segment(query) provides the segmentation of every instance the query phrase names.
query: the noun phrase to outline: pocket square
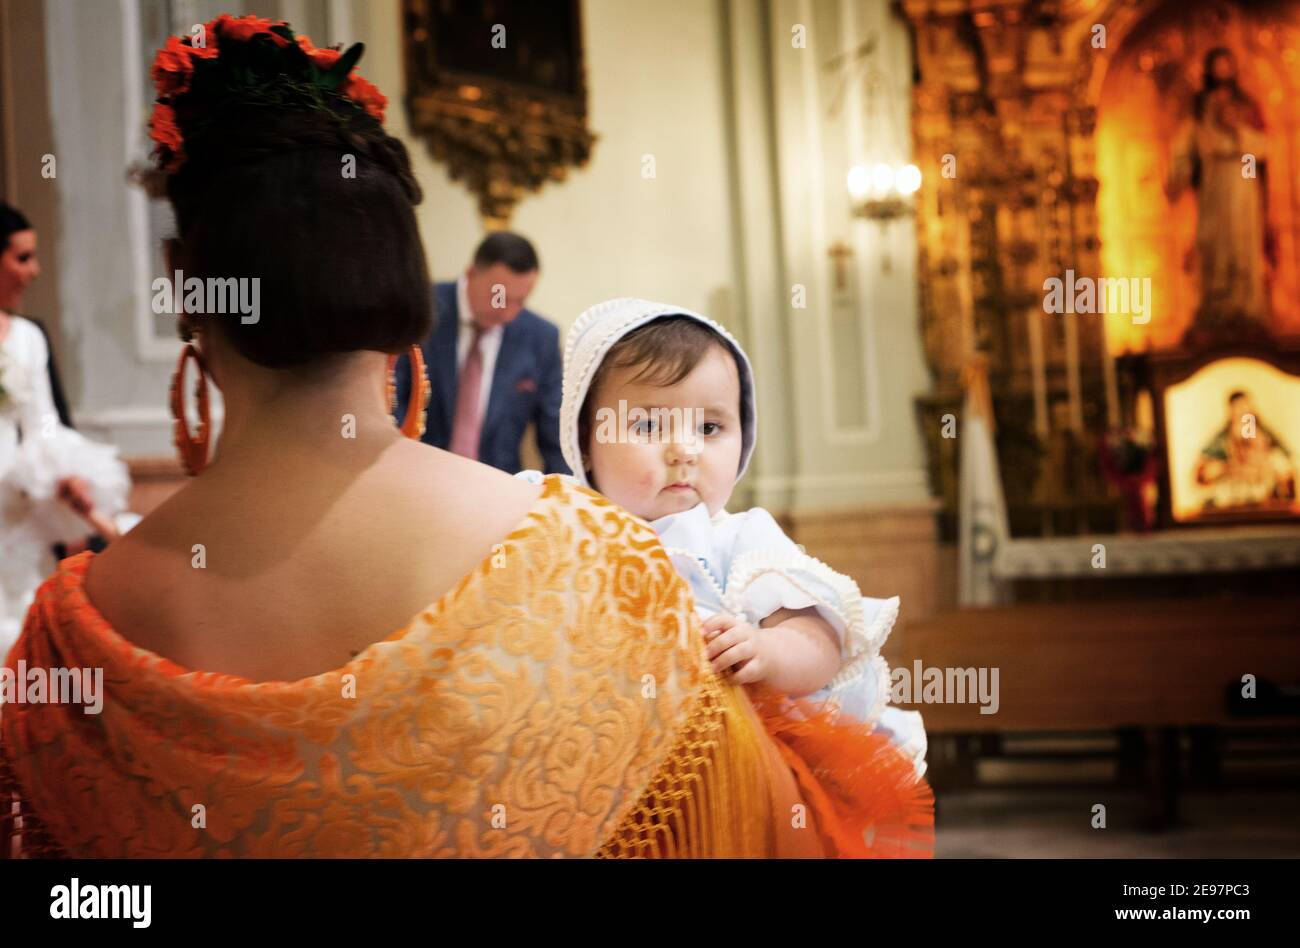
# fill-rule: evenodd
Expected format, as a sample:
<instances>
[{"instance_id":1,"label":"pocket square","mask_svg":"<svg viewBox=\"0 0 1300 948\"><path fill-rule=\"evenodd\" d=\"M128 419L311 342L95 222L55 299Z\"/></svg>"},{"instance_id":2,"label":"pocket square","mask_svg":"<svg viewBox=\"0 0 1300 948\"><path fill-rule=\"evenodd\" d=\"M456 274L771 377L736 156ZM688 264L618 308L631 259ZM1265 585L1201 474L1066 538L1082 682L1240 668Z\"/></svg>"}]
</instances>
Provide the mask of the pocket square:
<instances>
[{"instance_id":1,"label":"pocket square","mask_svg":"<svg viewBox=\"0 0 1300 948\"><path fill-rule=\"evenodd\" d=\"M521 394L528 393L532 393L537 391L537 383L531 378L524 378L519 380L516 386L516 392Z\"/></svg>"}]
</instances>

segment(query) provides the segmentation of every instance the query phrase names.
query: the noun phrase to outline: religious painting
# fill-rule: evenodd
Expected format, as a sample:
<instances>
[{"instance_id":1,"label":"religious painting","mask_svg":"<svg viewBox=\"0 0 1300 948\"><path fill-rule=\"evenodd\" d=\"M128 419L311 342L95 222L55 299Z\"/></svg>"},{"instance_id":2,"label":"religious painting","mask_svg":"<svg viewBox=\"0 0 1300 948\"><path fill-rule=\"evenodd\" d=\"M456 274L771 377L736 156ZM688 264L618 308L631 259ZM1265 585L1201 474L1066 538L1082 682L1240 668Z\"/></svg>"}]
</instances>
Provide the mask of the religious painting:
<instances>
[{"instance_id":1,"label":"religious painting","mask_svg":"<svg viewBox=\"0 0 1300 948\"><path fill-rule=\"evenodd\" d=\"M1296 173L1300 161L1300 7L1294 4L1262 2L1247 6L1215 0L1197 5L1170 0L1152 6L1124 39L1106 75L1098 108L1097 157L1103 271L1109 276L1150 276L1155 297L1150 317L1107 319L1107 333L1113 353L1209 345L1227 338L1260 342L1300 334L1300 187Z\"/></svg>"},{"instance_id":2,"label":"religious painting","mask_svg":"<svg viewBox=\"0 0 1300 948\"><path fill-rule=\"evenodd\" d=\"M1171 510L1175 523L1232 521L1300 517L1300 502L1297 498L1297 471L1300 467L1300 375L1292 375L1264 361L1255 358L1233 357L1213 361L1183 381L1165 388L1165 423Z\"/></svg>"},{"instance_id":3,"label":"religious painting","mask_svg":"<svg viewBox=\"0 0 1300 948\"><path fill-rule=\"evenodd\" d=\"M489 227L506 225L517 203L526 193L538 190L545 182L563 180L569 168L586 164L595 138L587 128L587 103L579 0L403 0L408 107L412 130L425 140L433 156L447 164L451 179L462 181L478 199L480 212Z\"/></svg>"}]
</instances>

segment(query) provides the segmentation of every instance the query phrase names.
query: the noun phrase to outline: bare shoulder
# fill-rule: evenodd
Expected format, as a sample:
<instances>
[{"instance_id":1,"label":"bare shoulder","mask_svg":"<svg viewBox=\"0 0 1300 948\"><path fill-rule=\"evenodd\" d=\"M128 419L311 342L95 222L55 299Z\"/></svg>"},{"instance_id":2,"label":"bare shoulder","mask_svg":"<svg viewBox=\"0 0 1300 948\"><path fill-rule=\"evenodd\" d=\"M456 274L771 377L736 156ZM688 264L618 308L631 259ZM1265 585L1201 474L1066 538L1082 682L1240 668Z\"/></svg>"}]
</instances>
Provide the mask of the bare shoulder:
<instances>
[{"instance_id":1,"label":"bare shoulder","mask_svg":"<svg viewBox=\"0 0 1300 948\"><path fill-rule=\"evenodd\" d=\"M400 446L391 460L391 469L384 479L391 480L394 497L401 497L416 510L461 526L469 536L481 534L484 539L500 538L524 518L536 504L544 488L491 467L447 452L431 449L417 441Z\"/></svg>"},{"instance_id":2,"label":"bare shoulder","mask_svg":"<svg viewBox=\"0 0 1300 948\"><path fill-rule=\"evenodd\" d=\"M187 484L94 558L93 565L85 580L88 591L103 587L109 581L117 583L119 577L155 577L157 567L178 555L182 549L183 531L177 529L192 505L186 495L192 486Z\"/></svg>"},{"instance_id":3,"label":"bare shoulder","mask_svg":"<svg viewBox=\"0 0 1300 948\"><path fill-rule=\"evenodd\" d=\"M477 463L414 443L404 443L352 470L282 464L273 476L203 476L182 489L96 558L86 576L86 594L113 627L140 645L186 665L259 677L306 674L341 665L353 652L385 636L447 592L491 554L492 548L526 520L545 489ZM286 629L313 630L291 635Z\"/></svg>"},{"instance_id":4,"label":"bare shoulder","mask_svg":"<svg viewBox=\"0 0 1300 948\"><path fill-rule=\"evenodd\" d=\"M296 511L314 515L306 525L347 532L351 527L383 528L413 522L430 531L456 527L467 540L480 533L484 539L499 535L523 519L541 496L541 488L491 467L415 443L404 443L389 456L336 486L315 478L305 481L289 476L261 483L191 481L96 558L96 570L128 569L176 557L179 553L196 554L204 536L227 541L239 537L254 545L281 530L292 529ZM326 495L328 502L316 501L317 492Z\"/></svg>"}]
</instances>

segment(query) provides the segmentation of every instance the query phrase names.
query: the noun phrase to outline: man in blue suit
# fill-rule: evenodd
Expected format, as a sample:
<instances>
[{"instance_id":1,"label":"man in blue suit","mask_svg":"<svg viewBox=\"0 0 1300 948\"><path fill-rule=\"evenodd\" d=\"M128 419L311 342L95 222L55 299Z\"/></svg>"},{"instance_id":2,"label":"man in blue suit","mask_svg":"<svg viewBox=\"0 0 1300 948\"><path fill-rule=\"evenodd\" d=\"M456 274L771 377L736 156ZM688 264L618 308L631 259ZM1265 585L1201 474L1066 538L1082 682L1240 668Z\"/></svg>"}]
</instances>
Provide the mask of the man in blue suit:
<instances>
[{"instance_id":1,"label":"man in blue suit","mask_svg":"<svg viewBox=\"0 0 1300 948\"><path fill-rule=\"evenodd\" d=\"M535 423L537 442L546 472L570 473L559 445L562 366L558 327L523 306L540 273L538 258L529 240L510 232L496 232L481 241L468 268L456 281L439 283L433 287L436 325L421 345L432 389L422 441L513 473L521 471L520 446L529 422ZM395 371L398 420L405 414L411 384L409 360L402 356Z\"/></svg>"}]
</instances>

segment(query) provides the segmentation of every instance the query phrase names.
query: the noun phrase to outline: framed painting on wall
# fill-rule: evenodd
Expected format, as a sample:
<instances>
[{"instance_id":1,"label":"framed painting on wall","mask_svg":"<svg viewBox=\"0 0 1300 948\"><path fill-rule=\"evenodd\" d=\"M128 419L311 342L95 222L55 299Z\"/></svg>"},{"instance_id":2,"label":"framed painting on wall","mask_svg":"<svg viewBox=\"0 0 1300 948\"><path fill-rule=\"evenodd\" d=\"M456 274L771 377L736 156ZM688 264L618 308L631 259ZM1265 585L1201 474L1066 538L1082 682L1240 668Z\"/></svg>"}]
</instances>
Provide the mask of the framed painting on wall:
<instances>
[{"instance_id":1,"label":"framed painting on wall","mask_svg":"<svg viewBox=\"0 0 1300 948\"><path fill-rule=\"evenodd\" d=\"M463 181L478 200L480 213L489 227L506 225L519 199L550 181L564 180L569 168L586 164L595 139L587 127L587 98L579 0L403 0L407 105L412 131L425 140L434 158L447 164L451 179Z\"/></svg>"},{"instance_id":2,"label":"framed painting on wall","mask_svg":"<svg viewBox=\"0 0 1300 948\"><path fill-rule=\"evenodd\" d=\"M1300 518L1300 501L1297 497L1297 470L1300 464L1300 377L1262 358L1238 355L1211 360L1165 388L1160 394L1163 421L1169 517L1174 524L1241 522Z\"/></svg>"}]
</instances>

